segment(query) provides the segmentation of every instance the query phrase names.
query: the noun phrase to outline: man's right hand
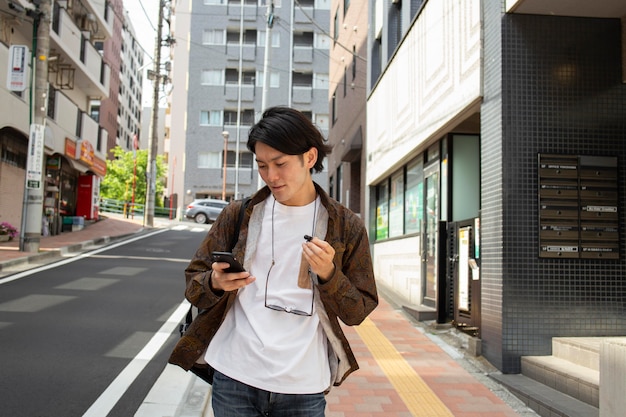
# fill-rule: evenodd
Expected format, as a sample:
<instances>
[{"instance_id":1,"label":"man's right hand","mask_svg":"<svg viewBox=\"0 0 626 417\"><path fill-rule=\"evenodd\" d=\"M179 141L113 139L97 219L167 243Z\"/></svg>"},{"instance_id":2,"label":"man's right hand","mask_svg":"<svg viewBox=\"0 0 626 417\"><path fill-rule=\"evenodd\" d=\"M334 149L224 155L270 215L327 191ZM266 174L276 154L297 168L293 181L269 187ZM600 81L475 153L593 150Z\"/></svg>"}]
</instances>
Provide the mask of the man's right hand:
<instances>
[{"instance_id":1,"label":"man's right hand","mask_svg":"<svg viewBox=\"0 0 626 417\"><path fill-rule=\"evenodd\" d=\"M257 279L247 271L243 272L229 273L223 271L231 265L225 262L214 262L212 265L212 273L210 277L211 283L210 282L212 290L231 291L236 290L250 284Z\"/></svg>"}]
</instances>

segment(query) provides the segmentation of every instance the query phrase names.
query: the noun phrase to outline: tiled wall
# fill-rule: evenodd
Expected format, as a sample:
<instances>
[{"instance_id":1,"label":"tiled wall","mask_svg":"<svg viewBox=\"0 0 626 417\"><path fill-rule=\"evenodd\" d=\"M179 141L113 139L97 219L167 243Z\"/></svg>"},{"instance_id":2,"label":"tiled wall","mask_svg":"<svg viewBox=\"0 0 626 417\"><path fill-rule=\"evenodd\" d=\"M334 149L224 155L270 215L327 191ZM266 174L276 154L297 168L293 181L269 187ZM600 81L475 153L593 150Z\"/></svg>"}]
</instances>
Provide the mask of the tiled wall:
<instances>
[{"instance_id":1,"label":"tiled wall","mask_svg":"<svg viewBox=\"0 0 626 417\"><path fill-rule=\"evenodd\" d=\"M626 335L626 275L623 216L626 191L626 86L622 82L620 20L521 15L502 15L500 0L485 0L484 5L484 102L481 115L482 129L482 256L482 323L483 355L505 373L519 373L521 355L550 355L552 336L585 336ZM621 261L593 260L539 259L538 254L537 153L581 155L619 156Z\"/></svg>"}]
</instances>

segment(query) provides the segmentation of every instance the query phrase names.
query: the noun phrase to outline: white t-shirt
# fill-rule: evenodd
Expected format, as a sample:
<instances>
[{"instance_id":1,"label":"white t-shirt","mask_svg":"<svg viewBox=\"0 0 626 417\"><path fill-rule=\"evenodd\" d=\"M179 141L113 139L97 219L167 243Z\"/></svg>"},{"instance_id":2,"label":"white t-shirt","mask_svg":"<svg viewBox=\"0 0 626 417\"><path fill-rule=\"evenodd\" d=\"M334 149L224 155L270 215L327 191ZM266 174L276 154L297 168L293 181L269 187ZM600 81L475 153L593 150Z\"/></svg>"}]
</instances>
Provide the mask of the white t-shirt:
<instances>
[{"instance_id":1,"label":"white t-shirt","mask_svg":"<svg viewBox=\"0 0 626 417\"><path fill-rule=\"evenodd\" d=\"M316 216L322 208L318 197L314 202L306 206L284 206L269 196L266 204L257 249L251 264L251 274L256 277L256 281L240 290L233 305L209 346L205 358L212 367L231 378L251 386L271 392L290 394L303 394L323 392L331 385L326 340L313 304L313 290L306 264L302 266L302 246L304 234L313 235ZM267 304L313 313L310 317L265 308L267 282ZM272 245L275 263L268 275L272 261Z\"/></svg>"}]
</instances>

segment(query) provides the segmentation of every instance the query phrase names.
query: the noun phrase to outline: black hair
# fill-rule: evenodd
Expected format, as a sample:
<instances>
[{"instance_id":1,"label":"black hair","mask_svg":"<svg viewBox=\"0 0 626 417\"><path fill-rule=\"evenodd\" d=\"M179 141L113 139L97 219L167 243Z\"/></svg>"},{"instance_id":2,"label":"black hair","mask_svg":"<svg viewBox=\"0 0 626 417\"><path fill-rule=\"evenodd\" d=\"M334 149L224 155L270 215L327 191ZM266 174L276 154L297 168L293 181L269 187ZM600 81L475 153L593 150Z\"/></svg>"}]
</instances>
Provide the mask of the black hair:
<instances>
[{"instance_id":1,"label":"black hair","mask_svg":"<svg viewBox=\"0 0 626 417\"><path fill-rule=\"evenodd\" d=\"M250 130L248 135L247 148L254 153L257 142L263 143L285 154L292 155L302 155L313 147L318 150L318 158L312 169L318 172L323 171L323 159L331 152L332 147L325 143L322 133L302 112L288 107L279 106L266 109L261 118Z\"/></svg>"}]
</instances>

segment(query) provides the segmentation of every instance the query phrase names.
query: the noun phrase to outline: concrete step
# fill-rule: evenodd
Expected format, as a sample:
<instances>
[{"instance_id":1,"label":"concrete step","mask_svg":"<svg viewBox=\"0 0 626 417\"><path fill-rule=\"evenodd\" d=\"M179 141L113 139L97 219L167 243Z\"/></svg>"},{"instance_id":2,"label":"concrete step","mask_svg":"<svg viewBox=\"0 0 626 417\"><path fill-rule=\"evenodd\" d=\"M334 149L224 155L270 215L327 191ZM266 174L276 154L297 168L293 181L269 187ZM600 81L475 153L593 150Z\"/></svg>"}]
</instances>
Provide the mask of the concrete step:
<instances>
[{"instance_id":1,"label":"concrete step","mask_svg":"<svg viewBox=\"0 0 626 417\"><path fill-rule=\"evenodd\" d=\"M510 374L508 375L496 374L489 375L504 386L538 414L543 417L599 417L599 409L550 387L535 380L520 374Z\"/></svg>"},{"instance_id":2,"label":"concrete step","mask_svg":"<svg viewBox=\"0 0 626 417\"><path fill-rule=\"evenodd\" d=\"M599 358L601 341L609 339L600 337L557 337L552 339L552 355L554 356L591 369L599 372Z\"/></svg>"},{"instance_id":3,"label":"concrete step","mask_svg":"<svg viewBox=\"0 0 626 417\"><path fill-rule=\"evenodd\" d=\"M547 386L595 407L599 407L599 381L600 377L599 372L592 369L555 356L526 356L521 358L521 367L523 375Z\"/></svg>"}]
</instances>

